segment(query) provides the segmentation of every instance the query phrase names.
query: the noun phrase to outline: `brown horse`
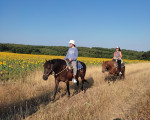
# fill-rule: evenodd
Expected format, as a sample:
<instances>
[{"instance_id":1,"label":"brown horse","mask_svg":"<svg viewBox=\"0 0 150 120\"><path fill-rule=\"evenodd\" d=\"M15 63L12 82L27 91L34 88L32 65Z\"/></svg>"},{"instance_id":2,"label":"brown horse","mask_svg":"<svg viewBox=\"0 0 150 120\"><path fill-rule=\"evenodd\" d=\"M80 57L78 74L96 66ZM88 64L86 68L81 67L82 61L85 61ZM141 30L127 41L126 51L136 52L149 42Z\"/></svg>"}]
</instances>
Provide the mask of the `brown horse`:
<instances>
[{"instance_id":1,"label":"brown horse","mask_svg":"<svg viewBox=\"0 0 150 120\"><path fill-rule=\"evenodd\" d=\"M49 75L51 75L54 71L55 82L55 86L53 100L55 100L55 98L57 91L59 83L60 81L61 83L61 81L66 83L68 94L68 96L70 96L69 81L71 81L73 76L72 71L73 70L69 70L67 66L66 61L62 59L54 59L52 60L46 61L44 65L44 72L43 79L46 80L48 79ZM84 77L85 77L86 71L86 66L83 62L79 62L82 64L83 68L77 71L76 80L77 78L77 86L79 86L79 83L78 78L80 77L82 81L82 86L81 88L83 92L83 86L84 82L87 82L88 83L88 81L86 81Z\"/></svg>"},{"instance_id":2,"label":"brown horse","mask_svg":"<svg viewBox=\"0 0 150 120\"><path fill-rule=\"evenodd\" d=\"M108 71L109 75L113 75L114 77L117 76L119 76L117 78L121 77L120 78L122 79L123 78L124 80L125 76L125 66L126 65L122 64L121 69L122 74L120 76L119 73L118 66L116 62L114 61L106 61L104 62L103 60L102 67L102 71L103 73L107 71Z\"/></svg>"}]
</instances>

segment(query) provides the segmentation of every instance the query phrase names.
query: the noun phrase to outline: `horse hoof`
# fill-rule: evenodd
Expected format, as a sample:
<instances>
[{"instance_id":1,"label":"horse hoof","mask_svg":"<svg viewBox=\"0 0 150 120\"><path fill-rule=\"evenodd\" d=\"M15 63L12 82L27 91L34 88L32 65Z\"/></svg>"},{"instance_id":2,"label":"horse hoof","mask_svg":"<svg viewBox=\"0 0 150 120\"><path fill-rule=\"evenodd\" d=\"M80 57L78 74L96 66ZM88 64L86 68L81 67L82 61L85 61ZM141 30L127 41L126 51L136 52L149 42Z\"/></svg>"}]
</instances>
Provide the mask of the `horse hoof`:
<instances>
[{"instance_id":1,"label":"horse hoof","mask_svg":"<svg viewBox=\"0 0 150 120\"><path fill-rule=\"evenodd\" d=\"M54 97L51 101L53 104L55 102L55 98Z\"/></svg>"}]
</instances>

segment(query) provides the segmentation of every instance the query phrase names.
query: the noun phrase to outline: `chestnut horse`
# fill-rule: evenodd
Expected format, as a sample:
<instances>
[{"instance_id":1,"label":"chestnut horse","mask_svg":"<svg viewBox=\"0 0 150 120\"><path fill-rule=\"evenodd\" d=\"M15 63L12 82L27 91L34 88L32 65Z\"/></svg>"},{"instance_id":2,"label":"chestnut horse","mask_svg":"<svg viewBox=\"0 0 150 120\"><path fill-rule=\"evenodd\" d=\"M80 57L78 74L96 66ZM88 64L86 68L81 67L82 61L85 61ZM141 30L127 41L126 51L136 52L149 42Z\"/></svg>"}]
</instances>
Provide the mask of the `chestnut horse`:
<instances>
[{"instance_id":1,"label":"chestnut horse","mask_svg":"<svg viewBox=\"0 0 150 120\"><path fill-rule=\"evenodd\" d=\"M61 59L54 59L52 60L46 61L44 65L44 70L43 79L46 80L48 79L49 75L51 75L54 71L55 83L55 87L54 91L53 100L55 100L55 98L57 91L59 83L60 82L65 82L67 87L68 96L70 96L69 81L72 81L73 73L72 75L72 70L69 70L65 60ZM87 83L89 82L84 78L86 73L86 66L83 62L79 62L82 64L83 68L77 71L76 80L77 78L77 86L79 86L79 83L78 78L80 77L82 81L82 86L81 88L83 92L83 86L84 82L88 82Z\"/></svg>"},{"instance_id":2,"label":"chestnut horse","mask_svg":"<svg viewBox=\"0 0 150 120\"><path fill-rule=\"evenodd\" d=\"M107 71L108 71L109 75L113 75L114 77L117 76L119 76L117 78L121 77L120 78L122 79L123 78L124 80L125 76L125 66L123 63L121 66L121 70L122 74L120 76L119 73L117 62L113 61L106 61L104 62L103 60L102 67L102 71L103 73Z\"/></svg>"}]
</instances>

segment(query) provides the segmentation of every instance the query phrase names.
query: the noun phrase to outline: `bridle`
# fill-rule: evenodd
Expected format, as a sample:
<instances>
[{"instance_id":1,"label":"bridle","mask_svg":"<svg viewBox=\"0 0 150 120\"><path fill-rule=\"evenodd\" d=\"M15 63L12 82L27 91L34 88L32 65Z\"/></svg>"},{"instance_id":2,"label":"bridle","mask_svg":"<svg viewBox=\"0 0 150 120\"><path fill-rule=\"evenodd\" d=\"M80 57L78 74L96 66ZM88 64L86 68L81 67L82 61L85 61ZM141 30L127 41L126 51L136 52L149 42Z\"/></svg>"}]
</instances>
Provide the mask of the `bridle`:
<instances>
[{"instance_id":1,"label":"bridle","mask_svg":"<svg viewBox=\"0 0 150 120\"><path fill-rule=\"evenodd\" d=\"M103 67L105 67L104 73L106 71L108 71L108 67L107 64Z\"/></svg>"},{"instance_id":2,"label":"bridle","mask_svg":"<svg viewBox=\"0 0 150 120\"><path fill-rule=\"evenodd\" d=\"M52 64L51 69L49 73L45 74L44 75L48 76L53 73L53 69L52 68L53 68L53 64Z\"/></svg>"}]
</instances>

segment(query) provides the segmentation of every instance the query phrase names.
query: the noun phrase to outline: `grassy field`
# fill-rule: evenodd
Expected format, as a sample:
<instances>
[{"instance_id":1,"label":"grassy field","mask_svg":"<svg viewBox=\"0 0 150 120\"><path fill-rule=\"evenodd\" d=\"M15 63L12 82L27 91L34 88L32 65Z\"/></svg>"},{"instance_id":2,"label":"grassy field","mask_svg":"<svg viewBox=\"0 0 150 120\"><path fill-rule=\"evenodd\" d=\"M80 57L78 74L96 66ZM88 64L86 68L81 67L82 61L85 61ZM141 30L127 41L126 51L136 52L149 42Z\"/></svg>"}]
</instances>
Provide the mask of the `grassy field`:
<instances>
[{"instance_id":1,"label":"grassy field","mask_svg":"<svg viewBox=\"0 0 150 120\"><path fill-rule=\"evenodd\" d=\"M62 59L65 57L63 56L59 56L41 55L23 54L10 53L6 52L0 52L0 81L4 81L20 79L24 79L25 76L27 76L27 74L32 72L33 71L37 70L41 70L42 67L46 59L47 60L55 59L57 58ZM83 62L87 64L85 65L100 65L103 61L107 61L112 59L100 58L94 58L84 57L80 57L77 59ZM124 59L124 63L136 63L143 62L147 62L149 61L139 60L128 60Z\"/></svg>"},{"instance_id":2,"label":"grassy field","mask_svg":"<svg viewBox=\"0 0 150 120\"><path fill-rule=\"evenodd\" d=\"M69 99L66 94L66 87L64 83L60 83L59 89L56 98L56 102L51 102L54 86L54 80L53 75L49 77L48 81L42 80L43 71L35 69L32 72L27 74L23 81L19 79L14 81L15 80L10 80L6 82L1 82L0 87L0 119L14 119L41 120L45 120L54 119L58 120L62 119L73 120L92 120L90 119L99 120L112 120L118 118L125 120L135 120L142 119L146 120L150 119L150 85L150 79L149 75L150 71L150 62L146 62L142 63L134 63L126 65L126 80L118 80L109 84L103 80L107 74L101 73L102 69L100 64L87 66L87 71L86 78L90 84L85 84L86 92L79 91L78 93L75 93L76 85L70 82L71 87L70 88L71 96Z\"/></svg>"},{"instance_id":3,"label":"grassy field","mask_svg":"<svg viewBox=\"0 0 150 120\"><path fill-rule=\"evenodd\" d=\"M43 81L42 79L43 71L42 67L46 59L47 60L58 58L63 60L64 56L57 56L37 55L19 54L3 52L0 52L0 94L0 119L37 119L41 120L50 119L92 119L109 120L117 118L128 119L138 119L142 116L145 120L149 114L149 109L145 110L149 105L148 98L150 97L149 86L148 86L150 79L148 76L150 72L149 61L131 60L123 60L126 64L126 79L123 81L119 81L109 84L103 80L108 75L101 72L101 63L104 61L110 60L112 59L98 58L93 58L79 57L78 60L85 62L87 66L87 70L86 79L91 83L89 84L85 83L86 93L80 91L76 95L75 90L78 89L76 85L70 82L71 86L71 96L69 100L66 94L66 87L64 83L61 83L59 87L59 91L56 97L56 102L51 104L51 96L53 95L54 83L54 77L50 76L48 81Z\"/></svg>"}]
</instances>

